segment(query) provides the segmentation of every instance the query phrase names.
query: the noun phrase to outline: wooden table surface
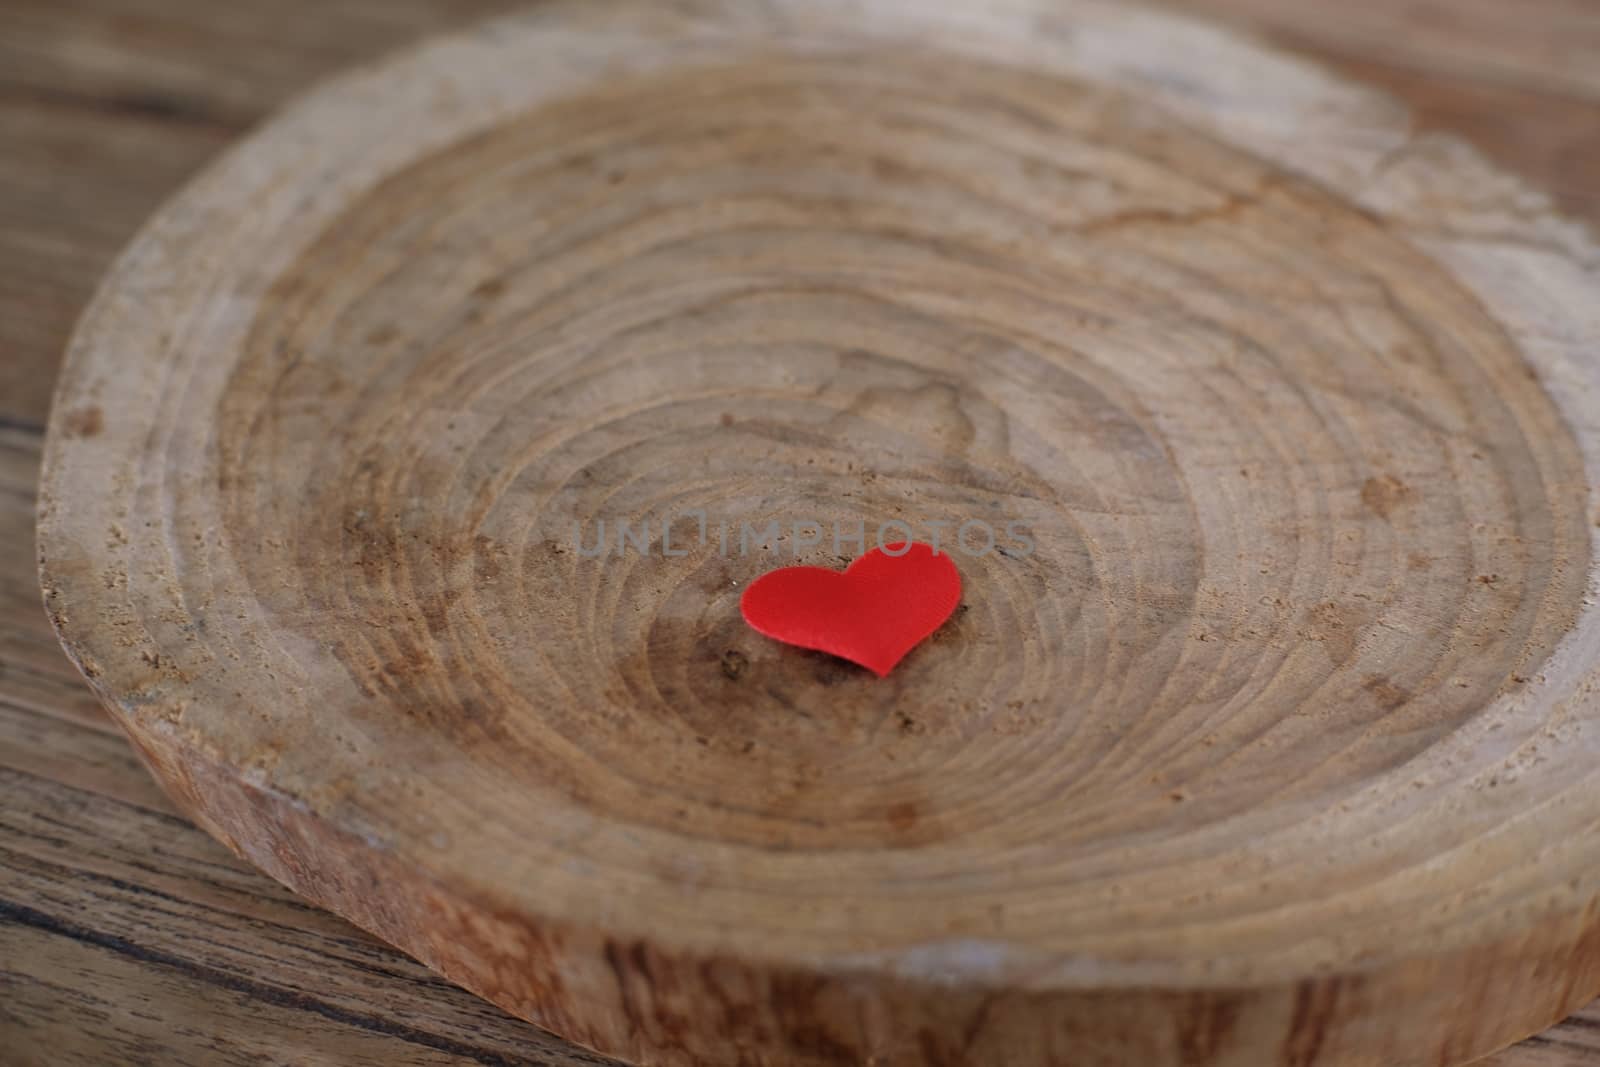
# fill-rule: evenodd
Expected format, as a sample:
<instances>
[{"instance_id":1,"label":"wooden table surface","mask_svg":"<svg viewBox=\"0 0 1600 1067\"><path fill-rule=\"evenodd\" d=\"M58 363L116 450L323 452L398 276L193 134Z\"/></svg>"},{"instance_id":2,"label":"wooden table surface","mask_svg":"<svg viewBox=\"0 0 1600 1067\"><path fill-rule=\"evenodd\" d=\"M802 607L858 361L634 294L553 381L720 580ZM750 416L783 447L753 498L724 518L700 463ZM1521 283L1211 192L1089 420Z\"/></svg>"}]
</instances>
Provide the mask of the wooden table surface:
<instances>
[{"instance_id":1,"label":"wooden table surface","mask_svg":"<svg viewBox=\"0 0 1600 1067\"><path fill-rule=\"evenodd\" d=\"M34 485L53 380L71 326L112 257L158 204L213 154L314 79L424 35L507 8L505 0L256 0L223 5L196 0L6 0L0 7L0 1064L602 1063L464 993L339 919L297 900L182 819L153 783L60 651L40 608L33 549ZM1550 192L1567 212L1600 230L1600 0L1174 0L1176 6L1239 25L1399 95L1426 128L1453 131ZM1489 1061L1502 1067L1600 1063L1600 1003Z\"/></svg>"}]
</instances>

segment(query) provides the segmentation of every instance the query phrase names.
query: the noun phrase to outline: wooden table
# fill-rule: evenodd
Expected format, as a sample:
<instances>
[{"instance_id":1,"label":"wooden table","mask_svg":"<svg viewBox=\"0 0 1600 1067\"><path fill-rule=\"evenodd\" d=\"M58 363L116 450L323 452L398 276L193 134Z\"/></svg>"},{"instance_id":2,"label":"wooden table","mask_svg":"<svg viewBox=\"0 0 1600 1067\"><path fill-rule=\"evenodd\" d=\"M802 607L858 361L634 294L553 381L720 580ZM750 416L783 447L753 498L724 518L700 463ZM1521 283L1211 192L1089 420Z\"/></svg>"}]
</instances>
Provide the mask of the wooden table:
<instances>
[{"instance_id":1,"label":"wooden table","mask_svg":"<svg viewBox=\"0 0 1600 1067\"><path fill-rule=\"evenodd\" d=\"M191 0L8 0L0 9L0 993L0 1060L9 1063L601 1063L457 989L342 921L297 900L184 821L154 785L62 655L40 609L32 546L35 481L54 371L74 319L113 255L154 207L206 159L300 88L327 73L417 37L504 9L505 0L284 0L220 5ZM1568 213L1600 227L1600 2L1588 0L1388 0L1189 0L1179 6L1241 25L1388 89L1412 104L1424 127L1453 130L1552 193ZM1600 1062L1600 1004L1491 1061L1504 1067Z\"/></svg>"}]
</instances>

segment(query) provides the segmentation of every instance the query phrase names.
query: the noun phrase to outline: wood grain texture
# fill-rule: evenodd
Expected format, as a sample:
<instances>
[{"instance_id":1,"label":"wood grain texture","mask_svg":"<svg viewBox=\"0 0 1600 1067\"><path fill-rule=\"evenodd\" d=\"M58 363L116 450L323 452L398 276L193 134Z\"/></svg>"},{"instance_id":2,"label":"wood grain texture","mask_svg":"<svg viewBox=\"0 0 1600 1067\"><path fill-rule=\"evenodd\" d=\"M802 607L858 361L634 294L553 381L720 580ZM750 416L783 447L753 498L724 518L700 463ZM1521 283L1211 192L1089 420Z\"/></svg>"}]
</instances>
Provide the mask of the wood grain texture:
<instances>
[{"instance_id":1,"label":"wood grain texture","mask_svg":"<svg viewBox=\"0 0 1600 1067\"><path fill-rule=\"evenodd\" d=\"M1277 0L1173 0L1174 7L1258 32L1270 40L1316 56L1339 70L1390 91L1411 107L1417 128L1464 136L1501 166L1531 178L1566 210L1591 220L1600 216L1600 141L1593 133L1600 109L1600 7L1590 0L1556 0L1535 5L1497 3L1491 0L1419 0L1403 3L1365 2L1329 4L1282 3Z\"/></svg>"},{"instance_id":2,"label":"wood grain texture","mask_svg":"<svg viewBox=\"0 0 1600 1067\"><path fill-rule=\"evenodd\" d=\"M516 1013L601 1050L652 1063L1461 1063L1534 1030L1595 994L1592 763L1591 473L1598 461L1594 245L1457 143L1415 135L1388 101L1197 25L1093 2L1062 9L1018 1L952 16L909 5L550 5L405 57L309 99L206 174L124 256L78 333L59 390L41 497L41 566L51 621L153 770L196 821L269 873ZM731 600L765 562L713 548L585 560L569 531L694 506L726 523L1022 521L1038 550L967 558L965 612L888 687L747 638Z\"/></svg>"},{"instance_id":3,"label":"wood grain texture","mask_svg":"<svg viewBox=\"0 0 1600 1067\"><path fill-rule=\"evenodd\" d=\"M369 1021L402 1000L407 963L316 910L275 907L286 896L176 819L56 652L36 606L29 549L33 476L46 396L66 327L111 254L176 178L304 79L443 21L443 6L344 4L257 19L248 6L102 4L5 5L0 103L6 152L0 155L0 257L0 329L7 329L0 414L6 420L0 500L0 585L5 595L0 687L10 713L0 725L0 755L17 776L5 810L49 812L48 834L73 842L91 862L62 850L22 881L9 858L39 845L12 824L4 832L9 862L0 865L0 897L57 921L44 928L6 918L6 1012L0 1014L0 1044L26 1062L74 1062L260 1062L362 1062L354 1046L365 1043L373 1062L582 1062L559 1054L524 1026L477 1012L474 1001L441 987L405 1010L410 1021L469 1047L422 1044ZM1593 135L1597 109L1580 85L1582 69L1547 62L1548 49L1592 43L1594 21L1585 5L1518 4L1516 26L1503 25L1500 4L1464 3L1450 6L1451 48L1440 48L1434 27L1393 35L1386 27L1417 22L1423 4L1347 3L1332 17L1315 4L1247 5L1223 1L1187 6L1243 20L1360 75L1383 81L1435 122L1459 128L1506 165L1563 195L1570 209L1596 219L1583 194L1600 186ZM1583 1015L1493 1060L1511 1066L1593 1062L1593 1023ZM318 965L265 971L260 986L230 986L209 966L248 974L272 958L274 936L295 940ZM192 935L173 915L211 897L217 878L230 881L241 922L198 909L205 927ZM319 1009L310 972L347 975L360 1010L338 1015ZM136 101L171 93L175 65L195 68L185 76L192 111L216 113L216 122L196 122ZM342 968L323 929L388 963ZM168 863L163 834L184 842L203 864ZM79 891L97 877L112 877L128 891L120 896ZM266 49L275 62L256 64L249 53ZM1375 64L1362 56L1405 53Z\"/></svg>"}]
</instances>

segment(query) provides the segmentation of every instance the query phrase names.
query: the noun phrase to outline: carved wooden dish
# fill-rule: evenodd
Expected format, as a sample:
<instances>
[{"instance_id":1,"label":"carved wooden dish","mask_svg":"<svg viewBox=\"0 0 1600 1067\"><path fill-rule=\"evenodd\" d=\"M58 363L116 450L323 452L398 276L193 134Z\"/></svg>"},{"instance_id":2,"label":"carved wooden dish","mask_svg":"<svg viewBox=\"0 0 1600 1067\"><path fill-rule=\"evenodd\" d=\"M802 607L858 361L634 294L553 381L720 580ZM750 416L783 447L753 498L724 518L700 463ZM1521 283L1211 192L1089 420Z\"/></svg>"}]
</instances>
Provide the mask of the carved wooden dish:
<instances>
[{"instance_id":1,"label":"carved wooden dish","mask_svg":"<svg viewBox=\"0 0 1600 1067\"><path fill-rule=\"evenodd\" d=\"M589 1046L648 1064L1212 1065L1460 1063L1537 1030L1600 991L1600 615L1593 594L1600 436L1600 255L1544 202L1452 141L1414 136L1395 104L1292 60L1186 21L1097 2L555 2L360 72L314 93L219 162L154 220L113 271L73 342L51 427L39 525L44 595L64 643L164 784L202 825L267 872L517 1014ZM1023 524L1033 550L959 554L963 608L887 678L761 639L739 620L739 590L781 562L843 565L831 543L793 549L792 521ZM783 537L748 555L696 536L696 511L734 530L780 520ZM590 558L573 534L624 521L653 530L648 548Z\"/></svg>"}]
</instances>

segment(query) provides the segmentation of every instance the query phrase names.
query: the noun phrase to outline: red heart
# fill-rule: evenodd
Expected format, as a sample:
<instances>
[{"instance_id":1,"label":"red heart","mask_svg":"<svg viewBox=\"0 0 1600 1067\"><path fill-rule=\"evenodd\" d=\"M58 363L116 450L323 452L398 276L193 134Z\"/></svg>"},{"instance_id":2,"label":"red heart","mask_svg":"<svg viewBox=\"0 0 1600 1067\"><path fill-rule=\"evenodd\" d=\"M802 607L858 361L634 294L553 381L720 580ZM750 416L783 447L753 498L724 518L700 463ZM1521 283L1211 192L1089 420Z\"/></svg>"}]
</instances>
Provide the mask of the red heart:
<instances>
[{"instance_id":1,"label":"red heart","mask_svg":"<svg viewBox=\"0 0 1600 1067\"><path fill-rule=\"evenodd\" d=\"M795 646L830 653L860 665L883 677L914 647L946 622L960 601L960 575L950 556L919 543L899 543L877 548L856 560L843 572L808 566L790 567L767 573L750 584L741 598L741 611L748 624L763 635Z\"/></svg>"}]
</instances>

